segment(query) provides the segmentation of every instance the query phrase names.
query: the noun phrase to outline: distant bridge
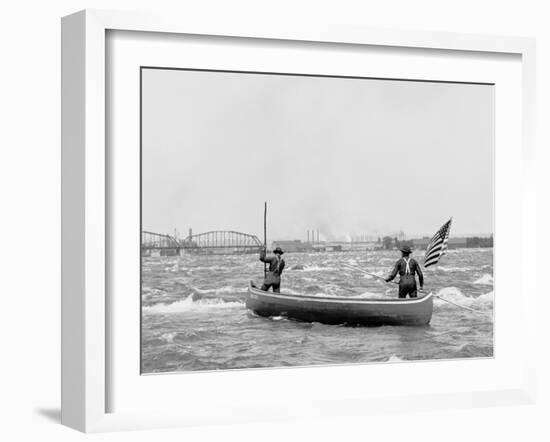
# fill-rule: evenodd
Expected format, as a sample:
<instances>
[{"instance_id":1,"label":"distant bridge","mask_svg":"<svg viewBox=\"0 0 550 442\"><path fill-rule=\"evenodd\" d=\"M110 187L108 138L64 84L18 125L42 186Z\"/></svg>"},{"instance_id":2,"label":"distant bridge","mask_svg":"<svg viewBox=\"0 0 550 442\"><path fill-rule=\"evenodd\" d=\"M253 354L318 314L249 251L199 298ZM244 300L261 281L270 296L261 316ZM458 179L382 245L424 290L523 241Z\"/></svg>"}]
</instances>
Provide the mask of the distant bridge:
<instances>
[{"instance_id":1,"label":"distant bridge","mask_svg":"<svg viewBox=\"0 0 550 442\"><path fill-rule=\"evenodd\" d=\"M203 233L190 235L180 242L182 248L189 249L248 249L257 250L263 245L257 236L235 231L211 231Z\"/></svg>"},{"instance_id":2,"label":"distant bridge","mask_svg":"<svg viewBox=\"0 0 550 442\"><path fill-rule=\"evenodd\" d=\"M178 240L174 237L166 234L160 234L143 230L142 235L141 246L142 254L148 255L157 250L163 255L172 254L170 255L178 254L182 251L198 253L253 253L258 251L262 247L262 243L257 236L245 233L234 231L211 231L198 234L192 234L182 240Z\"/></svg>"},{"instance_id":3,"label":"distant bridge","mask_svg":"<svg viewBox=\"0 0 550 442\"><path fill-rule=\"evenodd\" d=\"M165 234L161 234L147 231L142 231L141 240L141 249L151 250L172 249L180 249L181 247L180 243L173 237L169 235Z\"/></svg>"}]
</instances>

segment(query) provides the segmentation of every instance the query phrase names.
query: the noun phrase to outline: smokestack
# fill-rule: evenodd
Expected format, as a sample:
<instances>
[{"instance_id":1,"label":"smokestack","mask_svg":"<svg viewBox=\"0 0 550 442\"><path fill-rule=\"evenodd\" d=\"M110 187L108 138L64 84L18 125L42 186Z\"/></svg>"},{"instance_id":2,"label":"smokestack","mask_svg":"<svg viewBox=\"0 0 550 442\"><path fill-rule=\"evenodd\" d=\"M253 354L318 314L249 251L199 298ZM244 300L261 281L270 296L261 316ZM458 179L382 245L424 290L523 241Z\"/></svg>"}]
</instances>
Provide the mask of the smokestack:
<instances>
[{"instance_id":1,"label":"smokestack","mask_svg":"<svg viewBox=\"0 0 550 442\"><path fill-rule=\"evenodd\" d=\"M192 238L192 228L189 228L189 233L188 237L189 235L189 239L191 242Z\"/></svg>"}]
</instances>

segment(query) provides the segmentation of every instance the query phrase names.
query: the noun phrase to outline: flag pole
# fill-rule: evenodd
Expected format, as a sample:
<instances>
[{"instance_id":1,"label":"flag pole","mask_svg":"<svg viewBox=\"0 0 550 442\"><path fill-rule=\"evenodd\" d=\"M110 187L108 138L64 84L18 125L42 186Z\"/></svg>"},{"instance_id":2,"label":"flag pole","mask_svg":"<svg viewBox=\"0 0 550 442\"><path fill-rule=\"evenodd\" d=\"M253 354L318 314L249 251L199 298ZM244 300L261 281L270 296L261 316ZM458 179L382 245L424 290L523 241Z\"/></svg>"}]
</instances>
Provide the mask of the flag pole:
<instances>
[{"instance_id":1,"label":"flag pole","mask_svg":"<svg viewBox=\"0 0 550 442\"><path fill-rule=\"evenodd\" d=\"M267 223L266 221L267 217L267 202L264 202L264 249L267 253L267 227L266 229ZM267 274L267 263L264 262L264 279L266 278Z\"/></svg>"}]
</instances>

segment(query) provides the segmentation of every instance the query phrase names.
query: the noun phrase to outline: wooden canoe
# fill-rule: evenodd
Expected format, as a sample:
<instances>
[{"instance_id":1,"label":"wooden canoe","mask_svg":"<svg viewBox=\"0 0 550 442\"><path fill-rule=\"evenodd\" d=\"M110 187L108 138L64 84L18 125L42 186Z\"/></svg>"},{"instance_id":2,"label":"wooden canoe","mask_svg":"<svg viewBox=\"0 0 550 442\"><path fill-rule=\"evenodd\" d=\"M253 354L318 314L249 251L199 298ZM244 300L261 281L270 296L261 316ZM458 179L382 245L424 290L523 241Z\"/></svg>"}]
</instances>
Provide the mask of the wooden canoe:
<instances>
[{"instance_id":1,"label":"wooden canoe","mask_svg":"<svg viewBox=\"0 0 550 442\"><path fill-rule=\"evenodd\" d=\"M369 326L392 325L399 325L416 326L430 324L433 308L433 297L432 292L420 298L393 299L368 299L348 297L325 297L276 293L263 291L249 284L246 300L246 308L261 316L266 317L281 316L307 322L316 322L328 324L363 325Z\"/></svg>"}]
</instances>

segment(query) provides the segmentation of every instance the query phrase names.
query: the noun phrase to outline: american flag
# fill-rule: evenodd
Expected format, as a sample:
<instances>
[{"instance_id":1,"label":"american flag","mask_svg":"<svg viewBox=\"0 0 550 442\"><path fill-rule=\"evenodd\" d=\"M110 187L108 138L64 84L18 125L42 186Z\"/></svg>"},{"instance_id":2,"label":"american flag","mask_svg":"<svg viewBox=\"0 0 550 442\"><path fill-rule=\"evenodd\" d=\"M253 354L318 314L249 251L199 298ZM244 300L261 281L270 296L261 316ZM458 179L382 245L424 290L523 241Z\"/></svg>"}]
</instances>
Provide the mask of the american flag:
<instances>
[{"instance_id":1,"label":"american flag","mask_svg":"<svg viewBox=\"0 0 550 442\"><path fill-rule=\"evenodd\" d=\"M444 224L436 233L432 238L426 250L424 261L424 267L428 267L437 263L444 254L447 247L448 237L449 237L452 220L452 218Z\"/></svg>"}]
</instances>

